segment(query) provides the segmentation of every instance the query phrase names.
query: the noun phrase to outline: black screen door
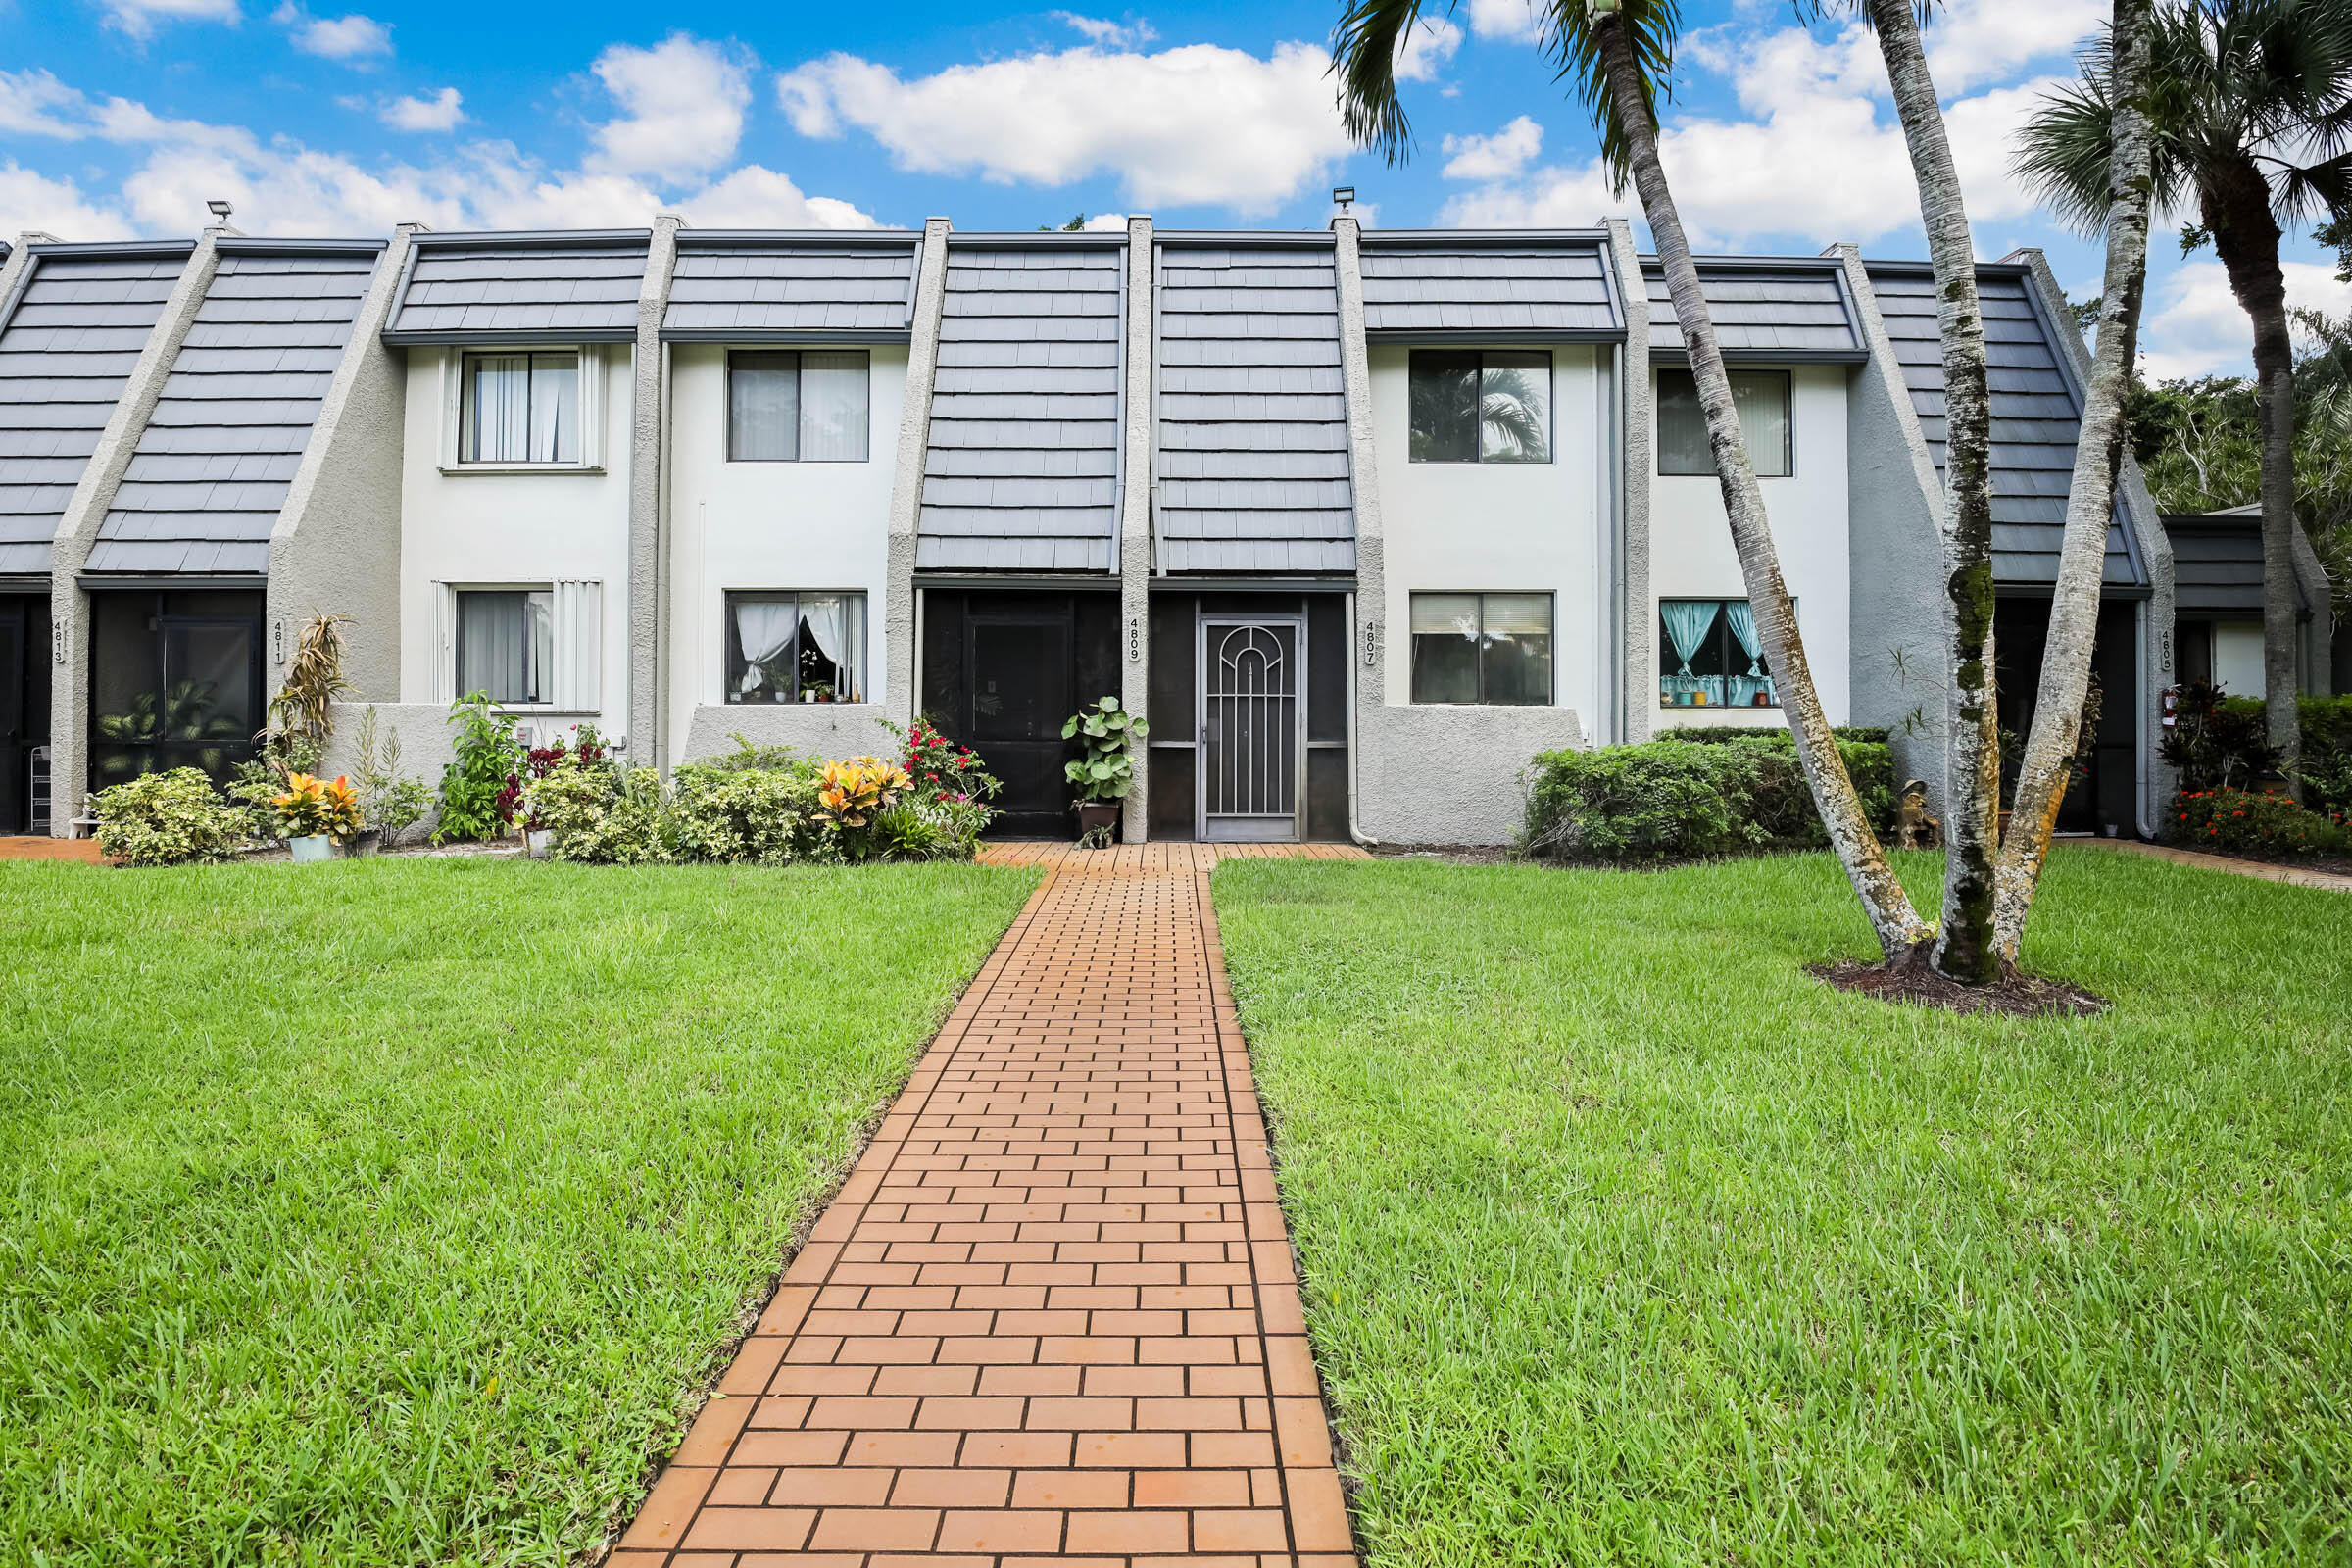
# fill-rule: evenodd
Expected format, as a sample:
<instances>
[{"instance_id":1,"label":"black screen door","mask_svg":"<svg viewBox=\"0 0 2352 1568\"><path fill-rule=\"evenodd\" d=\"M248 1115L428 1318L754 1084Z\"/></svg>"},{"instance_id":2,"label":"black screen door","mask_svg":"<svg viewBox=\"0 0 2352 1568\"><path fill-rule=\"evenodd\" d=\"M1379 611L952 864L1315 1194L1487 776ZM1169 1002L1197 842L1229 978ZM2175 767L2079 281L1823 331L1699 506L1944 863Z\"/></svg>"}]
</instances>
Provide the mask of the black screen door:
<instances>
[{"instance_id":1,"label":"black screen door","mask_svg":"<svg viewBox=\"0 0 2352 1568\"><path fill-rule=\"evenodd\" d=\"M20 833L25 830L28 750L24 727L24 685L26 664L24 616L20 609L0 607L0 833Z\"/></svg>"},{"instance_id":2,"label":"black screen door","mask_svg":"<svg viewBox=\"0 0 2352 1568\"><path fill-rule=\"evenodd\" d=\"M1067 616L1004 616L974 614L967 622L968 711L964 714L964 734L1004 787L996 804L1003 813L1001 830L1008 833L1057 835L1068 831L1070 788L1062 770L1069 748L1061 737L1061 726L1072 711L1071 625Z\"/></svg>"}]
</instances>

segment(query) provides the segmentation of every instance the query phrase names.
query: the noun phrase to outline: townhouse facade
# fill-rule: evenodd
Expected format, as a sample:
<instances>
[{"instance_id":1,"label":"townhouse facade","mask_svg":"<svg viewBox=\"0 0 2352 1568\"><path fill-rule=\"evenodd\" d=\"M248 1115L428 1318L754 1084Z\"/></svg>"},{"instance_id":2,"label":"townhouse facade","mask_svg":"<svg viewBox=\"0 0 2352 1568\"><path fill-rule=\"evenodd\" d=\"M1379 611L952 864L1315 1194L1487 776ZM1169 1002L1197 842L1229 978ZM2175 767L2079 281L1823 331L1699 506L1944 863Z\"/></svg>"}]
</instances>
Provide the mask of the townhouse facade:
<instances>
[{"instance_id":1,"label":"townhouse facade","mask_svg":"<svg viewBox=\"0 0 2352 1568\"><path fill-rule=\"evenodd\" d=\"M405 224L386 240L18 241L0 275L0 831L71 832L85 792L157 765L231 766L248 749L308 614L348 615L350 703L374 705L412 770L437 776L452 699L477 689L543 737L593 722L638 762L667 767L750 741L836 757L891 748L888 723L928 713L1003 777L1005 831L1069 832L1063 718L1107 694L1152 722L1122 832L1159 838L1502 843L1521 816L1520 773L1542 750L1642 740L1686 725L1778 726L1777 691L1759 651L1663 280L1621 220L1575 231L1367 231L1344 214L1325 230L1029 233L701 231L665 217L642 230L441 234ZM1834 246L1818 257L1707 257L1701 266L1814 673L1835 722L1886 726L1907 771L1939 780L1941 372L1929 270ZM2088 360L2046 264L2028 251L1982 268L1993 389L1997 623L2004 724L2028 725ZM2108 544L2096 666L2103 704L2092 780L2069 799L2071 827L2145 831L2165 790L2155 751L2164 690L2180 678L2178 543L2128 465Z\"/></svg>"}]
</instances>

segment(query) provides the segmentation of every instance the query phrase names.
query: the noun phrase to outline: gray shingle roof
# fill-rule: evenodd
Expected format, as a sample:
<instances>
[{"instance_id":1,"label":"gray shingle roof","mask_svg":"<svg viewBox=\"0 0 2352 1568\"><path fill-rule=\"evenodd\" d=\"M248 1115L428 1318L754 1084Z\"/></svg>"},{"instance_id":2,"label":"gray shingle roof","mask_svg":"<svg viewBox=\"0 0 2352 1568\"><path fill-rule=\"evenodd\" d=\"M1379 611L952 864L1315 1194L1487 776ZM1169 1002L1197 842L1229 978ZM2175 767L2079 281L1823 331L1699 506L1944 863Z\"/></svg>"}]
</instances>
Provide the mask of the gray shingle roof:
<instances>
[{"instance_id":1,"label":"gray shingle roof","mask_svg":"<svg viewBox=\"0 0 2352 1568\"><path fill-rule=\"evenodd\" d=\"M2020 268L1981 267L1978 286L1984 319L1991 411L1991 478L1995 578L2004 585L2054 585L2081 413L2071 380L2060 368L2059 351L2029 296L2030 281ZM1871 264L1866 271L1939 474L1944 454L1944 393L1934 280L1926 265ZM2102 580L2112 587L2146 586L2147 579L2122 529L2119 498L2117 519L2111 523Z\"/></svg>"},{"instance_id":2,"label":"gray shingle roof","mask_svg":"<svg viewBox=\"0 0 2352 1568\"><path fill-rule=\"evenodd\" d=\"M208 575L267 573L270 537L382 249L372 243L336 251L276 249L225 251L137 444L86 564L88 571Z\"/></svg>"},{"instance_id":3,"label":"gray shingle roof","mask_svg":"<svg viewBox=\"0 0 2352 1568\"><path fill-rule=\"evenodd\" d=\"M387 343L633 341L650 239L648 230L513 236L421 235L415 239L407 277L382 336Z\"/></svg>"},{"instance_id":4,"label":"gray shingle roof","mask_svg":"<svg viewBox=\"0 0 2352 1568\"><path fill-rule=\"evenodd\" d=\"M1353 510L1334 257L1328 246L1161 245L1158 256L1157 405L1155 423L1159 569L1163 572L1348 573L1355 567Z\"/></svg>"},{"instance_id":5,"label":"gray shingle roof","mask_svg":"<svg viewBox=\"0 0 2352 1568\"><path fill-rule=\"evenodd\" d=\"M0 573L41 573L51 569L51 548L59 521L192 248L184 245L162 253L150 248L42 250L31 257L24 291L0 331Z\"/></svg>"},{"instance_id":6,"label":"gray shingle roof","mask_svg":"<svg viewBox=\"0 0 2352 1568\"><path fill-rule=\"evenodd\" d=\"M1839 265L1833 260L1812 266L1800 261L1770 264L1714 262L1699 260L1700 283L1726 361L1839 361L1859 364L1868 358L1841 282ZM1645 258L1643 263L1652 359L1683 361L1683 339L1661 268Z\"/></svg>"},{"instance_id":7,"label":"gray shingle roof","mask_svg":"<svg viewBox=\"0 0 2352 1568\"><path fill-rule=\"evenodd\" d=\"M2205 514L2164 515L2162 519L2173 554L2176 613L2239 614L2259 619L2264 604L2264 561L2259 507ZM2299 576L2296 582L2298 607L2308 612L2309 596Z\"/></svg>"},{"instance_id":8,"label":"gray shingle roof","mask_svg":"<svg viewBox=\"0 0 2352 1568\"><path fill-rule=\"evenodd\" d=\"M1124 248L954 246L949 254L918 525L917 568L927 570L987 568L1047 571L1109 571L1118 522Z\"/></svg>"},{"instance_id":9,"label":"gray shingle roof","mask_svg":"<svg viewBox=\"0 0 2352 1568\"><path fill-rule=\"evenodd\" d=\"M902 339L908 334L918 235L848 242L782 236L760 239L699 233L682 231L662 331L664 338L746 341L772 334L842 334Z\"/></svg>"},{"instance_id":10,"label":"gray shingle roof","mask_svg":"<svg viewBox=\"0 0 2352 1568\"><path fill-rule=\"evenodd\" d=\"M1625 327L1602 257L1606 234L1568 235L1504 243L1482 242L1462 236L1396 238L1367 232L1360 251L1367 332L1398 334L1472 332L1507 337L1520 334L1596 338L1622 337Z\"/></svg>"}]
</instances>

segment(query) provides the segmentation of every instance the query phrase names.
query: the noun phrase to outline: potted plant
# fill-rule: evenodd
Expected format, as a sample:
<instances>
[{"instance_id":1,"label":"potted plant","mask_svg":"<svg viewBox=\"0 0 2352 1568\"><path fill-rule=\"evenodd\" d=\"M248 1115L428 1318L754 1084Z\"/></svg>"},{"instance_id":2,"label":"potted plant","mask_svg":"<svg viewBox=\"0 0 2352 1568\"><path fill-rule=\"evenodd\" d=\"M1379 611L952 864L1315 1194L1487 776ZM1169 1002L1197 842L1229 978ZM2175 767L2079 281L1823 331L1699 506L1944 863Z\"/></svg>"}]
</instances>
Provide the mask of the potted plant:
<instances>
[{"instance_id":1,"label":"potted plant","mask_svg":"<svg viewBox=\"0 0 2352 1568\"><path fill-rule=\"evenodd\" d=\"M1065 765L1065 775L1076 789L1075 805L1082 840L1093 836L1104 843L1117 822L1120 803L1133 785L1132 744L1148 735L1148 723L1125 712L1117 696L1105 696L1066 721L1062 731L1064 740L1080 739L1084 755Z\"/></svg>"},{"instance_id":2,"label":"potted plant","mask_svg":"<svg viewBox=\"0 0 2352 1568\"><path fill-rule=\"evenodd\" d=\"M345 776L327 782L306 772L289 775L287 791L273 798L282 832L297 863L309 863L329 859L335 841L348 841L360 833L362 822L358 792Z\"/></svg>"}]
</instances>

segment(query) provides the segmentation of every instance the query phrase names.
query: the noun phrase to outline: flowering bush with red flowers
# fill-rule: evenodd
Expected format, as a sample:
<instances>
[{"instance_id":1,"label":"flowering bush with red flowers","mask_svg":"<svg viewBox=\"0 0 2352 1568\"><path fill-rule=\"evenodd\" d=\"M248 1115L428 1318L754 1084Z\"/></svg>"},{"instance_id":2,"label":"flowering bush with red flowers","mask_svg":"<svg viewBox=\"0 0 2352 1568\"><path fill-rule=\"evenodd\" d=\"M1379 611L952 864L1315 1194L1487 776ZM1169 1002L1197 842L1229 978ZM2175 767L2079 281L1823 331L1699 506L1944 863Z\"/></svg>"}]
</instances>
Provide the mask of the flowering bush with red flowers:
<instances>
[{"instance_id":1,"label":"flowering bush with red flowers","mask_svg":"<svg viewBox=\"0 0 2352 1568\"><path fill-rule=\"evenodd\" d=\"M977 753L943 736L928 718L918 717L904 731L891 726L902 742L901 767L906 772L917 795L955 803L983 803L999 792L1001 782L987 772Z\"/></svg>"},{"instance_id":2,"label":"flowering bush with red flowers","mask_svg":"<svg viewBox=\"0 0 2352 1568\"><path fill-rule=\"evenodd\" d=\"M2182 847L2227 854L2268 857L2340 853L2349 841L2345 817L2307 809L2284 795L2252 792L2230 788L2180 791L2175 798L2168 812L2166 839Z\"/></svg>"},{"instance_id":3,"label":"flowering bush with red flowers","mask_svg":"<svg viewBox=\"0 0 2352 1568\"><path fill-rule=\"evenodd\" d=\"M521 767L510 773L495 805L500 821L511 827L538 828L544 826L530 808L524 793L530 784L550 776L566 760L573 760L590 769L611 763L608 746L595 723L574 726L570 742L558 738L552 746L525 750Z\"/></svg>"}]
</instances>

